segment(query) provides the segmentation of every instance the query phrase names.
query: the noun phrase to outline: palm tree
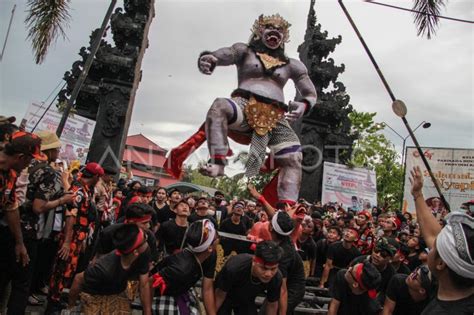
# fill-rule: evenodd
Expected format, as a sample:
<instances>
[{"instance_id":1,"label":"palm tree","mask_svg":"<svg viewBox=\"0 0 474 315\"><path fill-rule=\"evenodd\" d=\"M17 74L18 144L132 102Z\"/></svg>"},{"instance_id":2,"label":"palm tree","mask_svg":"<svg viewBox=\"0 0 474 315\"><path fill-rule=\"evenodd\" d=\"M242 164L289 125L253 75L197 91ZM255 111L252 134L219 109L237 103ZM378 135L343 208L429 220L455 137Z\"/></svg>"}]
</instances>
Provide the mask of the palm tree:
<instances>
[{"instance_id":1,"label":"palm tree","mask_svg":"<svg viewBox=\"0 0 474 315\"><path fill-rule=\"evenodd\" d=\"M25 22L28 33L28 39L31 40L32 47L35 57L36 64L42 63L45 59L48 49L52 43L56 41L60 36L66 39L65 28L69 26L69 21L71 17L69 13L69 4L70 0L28 0L27 5L27 15Z\"/></svg>"},{"instance_id":2,"label":"palm tree","mask_svg":"<svg viewBox=\"0 0 474 315\"><path fill-rule=\"evenodd\" d=\"M441 8L445 6L445 0L414 0L413 10L416 11L414 21L418 30L417 34L422 36L426 34L427 38L430 39L433 34L435 34L438 24L439 20L438 16L441 12Z\"/></svg>"}]
</instances>

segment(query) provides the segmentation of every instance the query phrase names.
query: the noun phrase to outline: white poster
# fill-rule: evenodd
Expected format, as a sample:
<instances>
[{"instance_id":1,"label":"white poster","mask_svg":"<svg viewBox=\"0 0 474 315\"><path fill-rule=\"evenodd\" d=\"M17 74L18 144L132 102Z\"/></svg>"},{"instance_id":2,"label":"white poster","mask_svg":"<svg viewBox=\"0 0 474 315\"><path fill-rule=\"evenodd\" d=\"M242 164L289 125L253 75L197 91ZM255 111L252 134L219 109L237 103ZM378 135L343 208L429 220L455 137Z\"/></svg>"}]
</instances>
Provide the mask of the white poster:
<instances>
[{"instance_id":1,"label":"white poster","mask_svg":"<svg viewBox=\"0 0 474 315\"><path fill-rule=\"evenodd\" d=\"M455 211L460 209L461 204L474 199L474 149L434 148L421 148L424 154L447 202L449 203L451 211ZM444 206L438 197L437 191L430 177L418 152L415 147L407 147L406 154L406 165L404 195L403 209L410 212L415 212L414 203L411 193L411 185L409 180L410 172L414 166L420 166L424 176L424 183L423 194L427 203L432 209L433 213L443 214Z\"/></svg>"},{"instance_id":2,"label":"white poster","mask_svg":"<svg viewBox=\"0 0 474 315\"><path fill-rule=\"evenodd\" d=\"M369 170L361 168L353 168L351 169L344 165L327 162L324 162L323 172L322 199L322 205L330 202L342 204L345 209L351 208L352 210L359 211L365 209L370 209L377 205L376 175L374 170Z\"/></svg>"},{"instance_id":3,"label":"white poster","mask_svg":"<svg viewBox=\"0 0 474 315\"><path fill-rule=\"evenodd\" d=\"M83 164L85 163L88 151L95 125L95 121L77 115L69 117L67 121L61 137L62 146L59 158L67 161L68 165L75 160L79 160ZM47 105L45 104L42 105L38 102L33 102L29 107L22 123L25 125L25 130L29 132L36 126L34 131L49 130L55 133L62 116L58 111L55 105L51 106L51 107L40 121L39 120L45 112Z\"/></svg>"}]
</instances>

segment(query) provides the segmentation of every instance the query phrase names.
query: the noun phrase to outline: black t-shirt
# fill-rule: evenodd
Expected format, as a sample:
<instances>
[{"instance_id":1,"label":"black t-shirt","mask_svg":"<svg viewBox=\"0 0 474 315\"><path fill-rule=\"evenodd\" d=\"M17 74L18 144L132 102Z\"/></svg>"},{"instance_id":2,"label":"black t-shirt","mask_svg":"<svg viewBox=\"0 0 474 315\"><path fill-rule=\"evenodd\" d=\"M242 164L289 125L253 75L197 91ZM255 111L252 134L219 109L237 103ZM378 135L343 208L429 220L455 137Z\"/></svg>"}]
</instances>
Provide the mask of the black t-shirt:
<instances>
[{"instance_id":1,"label":"black t-shirt","mask_svg":"<svg viewBox=\"0 0 474 315\"><path fill-rule=\"evenodd\" d=\"M329 245L327 239L320 239L316 244L316 267L315 276L317 277L321 277L323 269L323 267L326 262L327 257L327 253Z\"/></svg>"},{"instance_id":2,"label":"black t-shirt","mask_svg":"<svg viewBox=\"0 0 474 315\"><path fill-rule=\"evenodd\" d=\"M195 286L196 282L203 276L212 279L214 278L217 256L214 251L201 265L201 267L191 251L186 249L176 254L168 256L158 265L158 272L162 277L166 284L166 289L164 293L165 295L174 296L180 295L188 291L191 287ZM155 290L155 294L159 294L159 290Z\"/></svg>"},{"instance_id":3,"label":"black t-shirt","mask_svg":"<svg viewBox=\"0 0 474 315\"><path fill-rule=\"evenodd\" d=\"M160 227L158 231L158 239L160 243L160 246L164 246L164 248L168 254L172 254L176 252L175 251L180 249L186 232L187 228L186 226L178 226L174 220L170 220L163 223Z\"/></svg>"},{"instance_id":4,"label":"black t-shirt","mask_svg":"<svg viewBox=\"0 0 474 315\"><path fill-rule=\"evenodd\" d=\"M217 274L214 286L227 293L226 298L219 312L221 314L230 314L232 309L237 314L252 314L256 313L255 299L257 295L265 294L268 302L274 302L279 300L280 294L280 290L282 279L280 272L277 272L273 278L267 283L261 283L258 279L251 276L251 270L253 255L247 254L240 254L235 256L230 257L219 273Z\"/></svg>"},{"instance_id":5,"label":"black t-shirt","mask_svg":"<svg viewBox=\"0 0 474 315\"><path fill-rule=\"evenodd\" d=\"M244 214L241 218L241 220L245 225L247 229L247 231L251 229L252 228L254 224L254 220L251 218L246 214Z\"/></svg>"},{"instance_id":6,"label":"black t-shirt","mask_svg":"<svg viewBox=\"0 0 474 315\"><path fill-rule=\"evenodd\" d=\"M411 272L407 265L403 263L401 263L399 267L395 272L401 274L409 275ZM395 267L394 268L395 270Z\"/></svg>"},{"instance_id":7,"label":"black t-shirt","mask_svg":"<svg viewBox=\"0 0 474 315\"><path fill-rule=\"evenodd\" d=\"M442 301L437 298L433 298L420 315L443 315L447 314L452 315L470 315L474 314L474 294L470 296L460 300L452 301Z\"/></svg>"},{"instance_id":8,"label":"black t-shirt","mask_svg":"<svg viewBox=\"0 0 474 315\"><path fill-rule=\"evenodd\" d=\"M408 287L405 281L408 275L402 274L397 274L392 277L389 283L386 293L386 297L397 303L392 315L419 315L427 304L429 300L428 298L423 301L415 302L409 294Z\"/></svg>"},{"instance_id":9,"label":"black t-shirt","mask_svg":"<svg viewBox=\"0 0 474 315\"><path fill-rule=\"evenodd\" d=\"M176 216L176 213L171 210L168 204L166 204L161 208L159 209L156 205L156 203L153 203L153 208L155 209L156 213L157 221L161 224L162 224L167 221L172 220L174 220Z\"/></svg>"},{"instance_id":10,"label":"black t-shirt","mask_svg":"<svg viewBox=\"0 0 474 315\"><path fill-rule=\"evenodd\" d=\"M380 293L385 294L386 291L389 283L393 275L397 274L396 273L392 265L387 263L387 267L382 271L379 270L382 279L381 283L377 289L377 293ZM352 266L365 260L367 260L371 263L371 259L370 255L366 255L364 256L360 256L354 259L351 263ZM379 301L383 302L384 298L383 298Z\"/></svg>"},{"instance_id":11,"label":"black t-shirt","mask_svg":"<svg viewBox=\"0 0 474 315\"><path fill-rule=\"evenodd\" d=\"M301 241L297 240L297 244L300 249L298 252L303 261L308 261L312 260L316 258L316 245L314 241L311 237L309 237L303 242L299 242Z\"/></svg>"},{"instance_id":12,"label":"black t-shirt","mask_svg":"<svg viewBox=\"0 0 474 315\"><path fill-rule=\"evenodd\" d=\"M216 206L215 216L214 214L217 223L219 224L227 218L227 207L225 206L218 206L217 208Z\"/></svg>"},{"instance_id":13,"label":"black t-shirt","mask_svg":"<svg viewBox=\"0 0 474 315\"><path fill-rule=\"evenodd\" d=\"M374 314L371 311L369 306L372 302L365 291L362 295L355 295L351 290L345 278L346 269L342 269L337 272L335 277L333 286L330 289L330 296L340 302L339 307L337 314L340 315L363 315Z\"/></svg>"},{"instance_id":14,"label":"black t-shirt","mask_svg":"<svg viewBox=\"0 0 474 315\"><path fill-rule=\"evenodd\" d=\"M351 248L347 249L343 246L343 241L339 241L333 243L329 245L327 255L327 259L331 259L333 263L333 266L339 269L347 268L353 259L361 255L359 250L355 246L351 246Z\"/></svg>"},{"instance_id":15,"label":"black t-shirt","mask_svg":"<svg viewBox=\"0 0 474 315\"><path fill-rule=\"evenodd\" d=\"M220 243L222 247L224 252L224 256L228 256L233 250L237 253L248 253L248 249L250 245L250 243L229 238L221 237ZM233 223L231 217L230 217L221 222L219 230L223 232L235 234L240 235L246 235L247 230L246 226L242 220L237 225Z\"/></svg>"},{"instance_id":16,"label":"black t-shirt","mask_svg":"<svg viewBox=\"0 0 474 315\"><path fill-rule=\"evenodd\" d=\"M190 224L196 221L200 220L209 219L214 225L216 229L218 228L216 219L213 216L209 215L204 216L200 216L195 212L188 217L188 221Z\"/></svg>"},{"instance_id":17,"label":"black t-shirt","mask_svg":"<svg viewBox=\"0 0 474 315\"><path fill-rule=\"evenodd\" d=\"M240 235L246 235L248 228L242 219L243 218L243 216L237 225L233 223L231 218L228 218L221 222L219 230L223 232L235 234Z\"/></svg>"},{"instance_id":18,"label":"black t-shirt","mask_svg":"<svg viewBox=\"0 0 474 315\"><path fill-rule=\"evenodd\" d=\"M95 255L103 255L107 254L116 249L113 243L113 235L115 231L125 223L118 223L109 226L105 228L100 232L95 244ZM144 230L147 235L147 242L149 246L150 250L151 258L154 262L158 257L158 252L157 248L156 239L152 232L148 230Z\"/></svg>"},{"instance_id":19,"label":"black t-shirt","mask_svg":"<svg viewBox=\"0 0 474 315\"><path fill-rule=\"evenodd\" d=\"M419 254L417 251L416 255L411 256L407 256L408 266L408 268L412 271L422 263L419 259Z\"/></svg>"},{"instance_id":20,"label":"black t-shirt","mask_svg":"<svg viewBox=\"0 0 474 315\"><path fill-rule=\"evenodd\" d=\"M99 258L94 264L90 264L84 273L84 278L83 291L93 295L112 295L122 293L126 288L128 280L136 279L140 275L147 274L149 269L149 257L145 255L140 255L135 262L131 265L129 269L124 270L121 263L121 257L114 252L111 252Z\"/></svg>"},{"instance_id":21,"label":"black t-shirt","mask_svg":"<svg viewBox=\"0 0 474 315\"><path fill-rule=\"evenodd\" d=\"M305 289L305 281L304 268L303 263L300 256L298 255L294 246L289 238L281 243L280 242L280 246L283 250L283 256L279 263L279 269L282 274L282 278L287 278L287 286L289 294L303 297Z\"/></svg>"}]
</instances>

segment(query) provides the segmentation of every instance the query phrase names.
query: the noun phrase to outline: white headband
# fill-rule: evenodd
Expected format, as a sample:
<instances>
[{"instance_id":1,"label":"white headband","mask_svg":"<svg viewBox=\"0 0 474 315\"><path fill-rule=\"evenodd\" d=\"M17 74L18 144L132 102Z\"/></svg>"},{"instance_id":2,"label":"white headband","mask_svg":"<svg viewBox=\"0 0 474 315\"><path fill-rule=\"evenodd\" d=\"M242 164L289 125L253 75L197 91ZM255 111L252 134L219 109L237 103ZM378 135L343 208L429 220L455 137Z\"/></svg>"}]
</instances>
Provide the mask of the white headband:
<instances>
[{"instance_id":1,"label":"white headband","mask_svg":"<svg viewBox=\"0 0 474 315\"><path fill-rule=\"evenodd\" d=\"M436 241L436 246L440 256L450 269L457 274L465 278L474 279L474 261L470 254L467 240L461 224L465 224L474 229L474 219L465 214L457 213L451 213L446 218L447 224L438 235Z\"/></svg>"},{"instance_id":2,"label":"white headband","mask_svg":"<svg viewBox=\"0 0 474 315\"><path fill-rule=\"evenodd\" d=\"M214 225L210 220L206 219L202 221L203 231L204 232L204 228L207 226L209 234L208 233L208 238L203 242L202 238L204 234L203 232L201 235L200 245L193 247L190 245L188 246L191 251L195 253L200 253L204 251L209 247L210 247L214 240L216 233L216 231Z\"/></svg>"},{"instance_id":3,"label":"white headband","mask_svg":"<svg viewBox=\"0 0 474 315\"><path fill-rule=\"evenodd\" d=\"M283 232L283 231L279 225L277 221L278 217L279 214L283 212L280 210L273 215L272 220L272 226L276 233L280 235L286 236L290 235L293 231L293 229L288 232Z\"/></svg>"}]
</instances>

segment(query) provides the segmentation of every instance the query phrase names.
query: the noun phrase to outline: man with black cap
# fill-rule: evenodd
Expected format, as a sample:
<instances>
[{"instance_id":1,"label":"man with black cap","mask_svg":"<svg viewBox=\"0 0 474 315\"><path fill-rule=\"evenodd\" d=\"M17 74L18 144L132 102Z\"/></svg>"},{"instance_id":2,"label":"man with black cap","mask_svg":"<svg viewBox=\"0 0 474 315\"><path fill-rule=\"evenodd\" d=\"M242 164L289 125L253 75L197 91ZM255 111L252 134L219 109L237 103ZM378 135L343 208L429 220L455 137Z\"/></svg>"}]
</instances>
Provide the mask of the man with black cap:
<instances>
[{"instance_id":1,"label":"man with black cap","mask_svg":"<svg viewBox=\"0 0 474 315\"><path fill-rule=\"evenodd\" d=\"M147 241L146 233L135 224L124 224L114 231L113 237L113 241L116 251L107 254L98 259L94 264L90 264L86 270L76 275L69 294L69 308L74 307L79 294L81 299L84 315L107 314L131 314L130 302L124 292L127 286L127 281L138 278L140 285L140 297L144 315L151 315L151 300L150 283L148 275L150 255L150 251Z\"/></svg>"},{"instance_id":2,"label":"man with black cap","mask_svg":"<svg viewBox=\"0 0 474 315\"><path fill-rule=\"evenodd\" d=\"M462 213L454 212L445 217L446 225L442 228L435 217L431 213L430 209L426 203L422 193L423 185L423 173L419 167L415 167L411 172L412 195L414 196L417 217L423 237L430 250L428 256L428 267L437 279L439 284L436 296L423 311L422 315L436 315L440 314L461 315L474 314L474 218Z\"/></svg>"},{"instance_id":3,"label":"man with black cap","mask_svg":"<svg viewBox=\"0 0 474 315\"><path fill-rule=\"evenodd\" d=\"M391 279L387 289L385 303L383 307L382 315L419 315L428 303L435 289L434 285L435 281L428 267L424 265L421 265L408 275L406 274L395 274Z\"/></svg>"},{"instance_id":4,"label":"man with black cap","mask_svg":"<svg viewBox=\"0 0 474 315\"><path fill-rule=\"evenodd\" d=\"M207 219L211 220L211 221L215 226L217 229L217 223L216 219L212 216L208 214L209 207L209 203L207 198L205 197L201 197L197 200L196 207L196 211L191 214L188 219L188 223L192 223L199 220Z\"/></svg>"},{"instance_id":5,"label":"man with black cap","mask_svg":"<svg viewBox=\"0 0 474 315\"><path fill-rule=\"evenodd\" d=\"M278 268L281 259L283 254L282 250L274 241L264 241L257 244L256 248L255 255L245 254L240 254L229 258L217 276L215 282L215 288L216 308L219 314L233 314L238 315L257 314L255 299L258 295L265 295L267 303L266 306L266 314L277 314L282 278Z\"/></svg>"},{"instance_id":6,"label":"man with black cap","mask_svg":"<svg viewBox=\"0 0 474 315\"><path fill-rule=\"evenodd\" d=\"M0 249L2 254L0 256L0 296L4 295L5 289L9 281L12 280L12 290L8 304L8 309L7 314L23 314L25 309L29 291L27 275L25 268L29 261L29 257L24 242L20 221L19 205L15 191L17 176L22 170L29 166L32 159L42 160L43 161L48 159L41 151L41 139L36 135L26 132L18 131L13 133L4 146L0 148Z\"/></svg>"},{"instance_id":7,"label":"man with black cap","mask_svg":"<svg viewBox=\"0 0 474 315\"><path fill-rule=\"evenodd\" d=\"M372 251L371 255L366 255L360 256L354 259L351 263L351 266L361 262L366 261L374 265L381 275L381 281L380 285L376 288L377 296L377 300L379 304L379 307L382 307L384 303L386 290L389 282L392 277L396 272L392 265L390 264L391 260L396 253L396 248L392 242L396 242L391 239L379 238L376 243Z\"/></svg>"},{"instance_id":8,"label":"man with black cap","mask_svg":"<svg viewBox=\"0 0 474 315\"><path fill-rule=\"evenodd\" d=\"M335 278L334 284L330 289L331 301L328 310L328 315L368 315L377 314L377 311L371 310L372 301L376 296L375 288L379 286L381 279L379 271L369 262L365 261L357 264L347 269L343 269L339 270Z\"/></svg>"},{"instance_id":9,"label":"man with black cap","mask_svg":"<svg viewBox=\"0 0 474 315\"><path fill-rule=\"evenodd\" d=\"M46 313L57 311L61 309L60 296L64 288L69 288L71 284L76 271L81 250L85 250L85 242L89 232L91 223L93 223L97 214L93 202L93 195L94 187L98 182L100 177L104 175L104 170L100 165L94 162L90 162L84 168L79 176L78 180L72 183L69 190L75 194L74 203L68 204L65 214L65 225L60 235L60 248L57 254L54 270L50 282L50 290L48 298L48 307Z\"/></svg>"},{"instance_id":10,"label":"man with black cap","mask_svg":"<svg viewBox=\"0 0 474 315\"><path fill-rule=\"evenodd\" d=\"M302 260L296 251L295 247L290 240L290 236L294 229L294 222L286 212L279 210L273 216L269 225L269 230L273 240L283 249L283 256L279 264L279 269L283 276L281 293L279 303L279 314L292 314L297 305L302 301L305 291L305 283L304 268Z\"/></svg>"},{"instance_id":11,"label":"man with black cap","mask_svg":"<svg viewBox=\"0 0 474 315\"><path fill-rule=\"evenodd\" d=\"M157 268L158 272L153 275L153 286L157 300L156 305L154 305L155 311L159 314L194 314L191 310L196 312L199 307L199 302L191 290L202 277L202 295L207 314L212 315L216 314L213 282L217 258L215 250L218 240L217 230L209 219L197 221L190 225L185 237L184 244L184 249L176 254L165 257L160 263Z\"/></svg>"}]
</instances>

